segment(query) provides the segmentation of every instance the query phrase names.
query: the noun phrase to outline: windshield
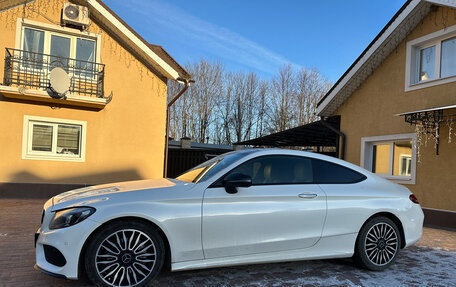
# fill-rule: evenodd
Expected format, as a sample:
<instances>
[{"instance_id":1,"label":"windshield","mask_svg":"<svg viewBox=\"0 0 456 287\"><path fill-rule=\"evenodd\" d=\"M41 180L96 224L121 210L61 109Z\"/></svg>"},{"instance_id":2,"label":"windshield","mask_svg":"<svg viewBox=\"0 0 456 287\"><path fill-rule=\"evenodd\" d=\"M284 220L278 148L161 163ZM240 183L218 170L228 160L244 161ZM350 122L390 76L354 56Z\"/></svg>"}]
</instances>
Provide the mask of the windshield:
<instances>
[{"instance_id":1,"label":"windshield","mask_svg":"<svg viewBox=\"0 0 456 287\"><path fill-rule=\"evenodd\" d=\"M214 174L235 162L246 155L246 153L241 153L237 152L237 153L230 152L213 158L185 172L177 177L175 179L188 182L201 182L206 180L213 176Z\"/></svg>"}]
</instances>

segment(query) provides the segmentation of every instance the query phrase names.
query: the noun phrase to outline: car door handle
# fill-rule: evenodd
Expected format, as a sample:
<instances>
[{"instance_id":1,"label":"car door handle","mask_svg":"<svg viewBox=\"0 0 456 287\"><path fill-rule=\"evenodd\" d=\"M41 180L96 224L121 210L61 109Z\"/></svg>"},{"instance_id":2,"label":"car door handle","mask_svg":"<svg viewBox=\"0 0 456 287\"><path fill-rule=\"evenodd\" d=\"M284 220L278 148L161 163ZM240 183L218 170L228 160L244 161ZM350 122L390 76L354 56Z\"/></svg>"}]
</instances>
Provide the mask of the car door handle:
<instances>
[{"instance_id":1,"label":"car door handle","mask_svg":"<svg viewBox=\"0 0 456 287\"><path fill-rule=\"evenodd\" d=\"M311 193L302 193L298 195L300 198L311 199L317 197L317 194Z\"/></svg>"}]
</instances>

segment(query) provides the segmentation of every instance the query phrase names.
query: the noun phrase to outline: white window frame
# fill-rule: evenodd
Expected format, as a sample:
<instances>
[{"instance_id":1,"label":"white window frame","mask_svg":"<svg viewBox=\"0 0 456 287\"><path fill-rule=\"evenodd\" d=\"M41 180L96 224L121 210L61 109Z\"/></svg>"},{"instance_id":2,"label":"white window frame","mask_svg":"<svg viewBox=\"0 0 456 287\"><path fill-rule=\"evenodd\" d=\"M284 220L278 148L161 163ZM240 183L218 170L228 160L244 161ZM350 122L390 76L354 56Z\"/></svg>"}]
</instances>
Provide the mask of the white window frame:
<instances>
[{"instance_id":1,"label":"white window frame","mask_svg":"<svg viewBox=\"0 0 456 287\"><path fill-rule=\"evenodd\" d=\"M456 81L456 75L443 78L440 77L441 63L441 42L456 37L456 25L454 25L408 42L406 46L406 58L405 81L405 91L410 91L448 83ZM435 66L434 79L431 79L423 81L419 81L419 61L420 51L425 48L436 45L435 52Z\"/></svg>"},{"instance_id":2,"label":"white window frame","mask_svg":"<svg viewBox=\"0 0 456 287\"><path fill-rule=\"evenodd\" d=\"M400 154L399 157L400 161L399 162L399 170L402 171L404 167L403 164L403 159L406 159L406 165L405 169L407 172L407 166L410 159L410 177L411 175L411 163L412 159L411 155L405 154Z\"/></svg>"},{"instance_id":3,"label":"white window frame","mask_svg":"<svg viewBox=\"0 0 456 287\"><path fill-rule=\"evenodd\" d=\"M87 121L80 121L45 117L31 116L25 115L23 125L22 152L22 159L43 160L62 161L85 162L86 140ZM58 154L55 149L57 143L57 128L59 124L78 126L81 126L80 141L80 155ZM33 126L35 124L41 124L53 126L53 139L52 150L51 152L35 151L32 150Z\"/></svg>"},{"instance_id":4,"label":"white window frame","mask_svg":"<svg viewBox=\"0 0 456 287\"><path fill-rule=\"evenodd\" d=\"M372 165L373 149L374 145L379 144L390 144L389 163L389 170L387 174L381 174L377 173L376 175L383 177L397 183L404 184L416 184L416 163L417 159L416 142L416 133L409 133L405 134L399 134L379 136L367 137L361 137L361 149L360 166L372 172ZM411 176L399 176L393 175L393 165L394 155L393 151L394 149L393 144L397 141L402 141L406 140L412 140L411 171ZM401 162L398 163L401 165Z\"/></svg>"},{"instance_id":5,"label":"white window frame","mask_svg":"<svg viewBox=\"0 0 456 287\"><path fill-rule=\"evenodd\" d=\"M55 35L60 36L67 37L71 38L70 47L70 58L75 59L76 57L76 46L77 38L81 38L89 40L95 41L95 63L101 63L101 35L96 33L89 32L71 28L58 26L31 20L19 18L18 17L16 26L16 30L15 49L21 50L23 46L24 36L23 38L24 29L27 28L33 29L45 32L44 39L44 45L43 54L50 54L51 39L51 35Z\"/></svg>"}]
</instances>

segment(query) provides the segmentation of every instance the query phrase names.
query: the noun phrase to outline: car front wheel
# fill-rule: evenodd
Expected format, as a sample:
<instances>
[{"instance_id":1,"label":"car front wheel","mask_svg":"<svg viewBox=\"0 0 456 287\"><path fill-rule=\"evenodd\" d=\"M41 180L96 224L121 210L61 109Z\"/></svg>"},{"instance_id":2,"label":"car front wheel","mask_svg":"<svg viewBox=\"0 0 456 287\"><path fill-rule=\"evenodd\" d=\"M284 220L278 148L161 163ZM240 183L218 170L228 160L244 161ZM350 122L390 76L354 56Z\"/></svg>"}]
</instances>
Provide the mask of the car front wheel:
<instances>
[{"instance_id":1,"label":"car front wheel","mask_svg":"<svg viewBox=\"0 0 456 287\"><path fill-rule=\"evenodd\" d=\"M85 259L85 269L90 280L97 286L146 286L151 280L157 276L163 266L164 258L164 243L159 233L152 227L144 223L129 220L115 222L105 227L94 235L86 248Z\"/></svg>"},{"instance_id":2,"label":"car front wheel","mask_svg":"<svg viewBox=\"0 0 456 287\"><path fill-rule=\"evenodd\" d=\"M364 225L359 234L356 242L355 251L355 259L359 265L367 269L378 271L388 268L395 261L401 246L401 238L398 228L394 222L388 218L381 216L370 219L365 225Z\"/></svg>"}]
</instances>

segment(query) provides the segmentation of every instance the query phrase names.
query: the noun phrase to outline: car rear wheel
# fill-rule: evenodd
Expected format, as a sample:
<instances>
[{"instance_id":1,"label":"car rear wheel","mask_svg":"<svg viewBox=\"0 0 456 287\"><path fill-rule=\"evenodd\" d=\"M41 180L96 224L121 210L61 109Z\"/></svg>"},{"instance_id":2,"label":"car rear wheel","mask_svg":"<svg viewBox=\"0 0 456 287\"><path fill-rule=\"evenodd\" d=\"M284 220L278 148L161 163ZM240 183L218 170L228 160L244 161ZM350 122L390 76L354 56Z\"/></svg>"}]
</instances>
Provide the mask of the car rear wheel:
<instances>
[{"instance_id":1,"label":"car rear wheel","mask_svg":"<svg viewBox=\"0 0 456 287\"><path fill-rule=\"evenodd\" d=\"M358 264L367 269L378 271L388 268L395 261L401 246L401 238L397 225L387 217L379 216L371 219L365 224L358 235L355 248L355 259Z\"/></svg>"},{"instance_id":2,"label":"car rear wheel","mask_svg":"<svg viewBox=\"0 0 456 287\"><path fill-rule=\"evenodd\" d=\"M85 269L90 280L97 286L145 286L154 278L159 274L164 262L164 243L159 233L152 227L144 223L127 220L112 223L96 233L88 244L85 255Z\"/></svg>"}]
</instances>

